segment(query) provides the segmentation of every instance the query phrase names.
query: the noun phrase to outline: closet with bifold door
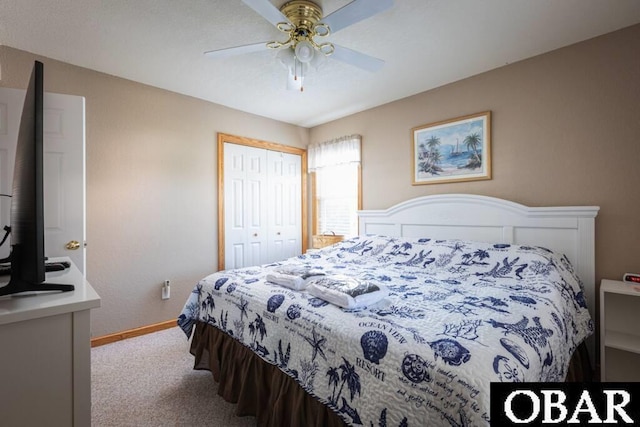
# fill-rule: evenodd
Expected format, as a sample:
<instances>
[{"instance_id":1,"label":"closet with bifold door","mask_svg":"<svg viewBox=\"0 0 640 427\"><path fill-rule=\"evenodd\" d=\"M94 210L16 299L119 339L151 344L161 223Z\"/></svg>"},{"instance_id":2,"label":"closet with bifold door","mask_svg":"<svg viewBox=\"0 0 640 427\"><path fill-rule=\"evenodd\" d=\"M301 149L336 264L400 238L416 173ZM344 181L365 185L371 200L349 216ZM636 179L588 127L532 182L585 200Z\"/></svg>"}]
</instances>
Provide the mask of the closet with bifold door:
<instances>
[{"instance_id":1,"label":"closet with bifold door","mask_svg":"<svg viewBox=\"0 0 640 427\"><path fill-rule=\"evenodd\" d=\"M304 193L306 189L306 150L229 135L219 135L218 141L219 169L219 269L231 269L265 264L300 255L306 245Z\"/></svg>"}]
</instances>

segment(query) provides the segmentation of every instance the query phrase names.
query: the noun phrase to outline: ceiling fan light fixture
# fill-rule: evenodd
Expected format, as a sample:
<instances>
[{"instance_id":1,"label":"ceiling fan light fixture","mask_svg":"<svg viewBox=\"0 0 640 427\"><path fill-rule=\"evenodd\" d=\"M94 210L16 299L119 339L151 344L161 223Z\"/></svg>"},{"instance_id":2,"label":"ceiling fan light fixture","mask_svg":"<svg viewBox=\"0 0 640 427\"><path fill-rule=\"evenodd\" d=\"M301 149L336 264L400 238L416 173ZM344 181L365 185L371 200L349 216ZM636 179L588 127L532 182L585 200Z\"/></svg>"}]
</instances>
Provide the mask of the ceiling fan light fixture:
<instances>
[{"instance_id":1,"label":"ceiling fan light fixture","mask_svg":"<svg viewBox=\"0 0 640 427\"><path fill-rule=\"evenodd\" d=\"M295 47L295 55L298 60L303 63L307 63L311 62L314 56L315 47L307 40L304 40L297 43Z\"/></svg>"},{"instance_id":2,"label":"ceiling fan light fixture","mask_svg":"<svg viewBox=\"0 0 640 427\"><path fill-rule=\"evenodd\" d=\"M283 48L278 51L276 58L283 67L288 70L292 68L295 60L295 54L292 48Z\"/></svg>"},{"instance_id":3,"label":"ceiling fan light fixture","mask_svg":"<svg viewBox=\"0 0 640 427\"><path fill-rule=\"evenodd\" d=\"M280 50L276 56L277 61L287 70L287 88L301 91L304 91L303 83L304 78L307 74L310 67L317 67L317 59L318 55L315 55L308 63L302 62L296 57L293 47L288 47Z\"/></svg>"},{"instance_id":4,"label":"ceiling fan light fixture","mask_svg":"<svg viewBox=\"0 0 640 427\"><path fill-rule=\"evenodd\" d=\"M325 64L327 60L327 56L325 55L314 55L314 58L307 64L314 70L318 70Z\"/></svg>"}]
</instances>

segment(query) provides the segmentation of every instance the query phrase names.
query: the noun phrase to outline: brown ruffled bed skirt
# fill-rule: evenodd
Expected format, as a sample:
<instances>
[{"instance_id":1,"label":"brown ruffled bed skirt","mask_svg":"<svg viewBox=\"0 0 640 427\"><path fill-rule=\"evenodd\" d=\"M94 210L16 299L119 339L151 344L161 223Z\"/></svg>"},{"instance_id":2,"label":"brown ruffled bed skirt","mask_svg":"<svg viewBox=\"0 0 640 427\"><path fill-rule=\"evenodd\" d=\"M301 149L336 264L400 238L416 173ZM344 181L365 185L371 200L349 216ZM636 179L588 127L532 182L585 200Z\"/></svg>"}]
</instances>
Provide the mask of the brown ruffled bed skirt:
<instances>
[{"instance_id":1,"label":"brown ruffled bed skirt","mask_svg":"<svg viewBox=\"0 0 640 427\"><path fill-rule=\"evenodd\" d=\"M211 371L215 380L219 383L218 394L228 402L237 404L235 413L239 416L252 415L256 417L258 426L296 426L305 427L316 426L343 427L347 425L333 411L305 392L297 382L274 366L262 360L249 349L214 326L198 322L196 326L191 345L191 352L195 357L195 369L205 369Z\"/></svg>"},{"instance_id":2,"label":"brown ruffled bed skirt","mask_svg":"<svg viewBox=\"0 0 640 427\"><path fill-rule=\"evenodd\" d=\"M203 369L211 371L215 380L219 383L218 394L228 402L237 404L235 415L242 416L251 415L256 417L258 426L296 426L307 427L312 426L343 427L347 425L333 411L305 392L297 382L274 366L264 361L249 349L214 326L199 322L195 326L190 352L195 356L195 369ZM586 346L582 344L575 353L566 380L572 382L591 381L591 372Z\"/></svg>"},{"instance_id":3,"label":"brown ruffled bed skirt","mask_svg":"<svg viewBox=\"0 0 640 427\"><path fill-rule=\"evenodd\" d=\"M565 382L589 382L593 381L593 374L586 344L583 341L578 347L572 356Z\"/></svg>"}]
</instances>

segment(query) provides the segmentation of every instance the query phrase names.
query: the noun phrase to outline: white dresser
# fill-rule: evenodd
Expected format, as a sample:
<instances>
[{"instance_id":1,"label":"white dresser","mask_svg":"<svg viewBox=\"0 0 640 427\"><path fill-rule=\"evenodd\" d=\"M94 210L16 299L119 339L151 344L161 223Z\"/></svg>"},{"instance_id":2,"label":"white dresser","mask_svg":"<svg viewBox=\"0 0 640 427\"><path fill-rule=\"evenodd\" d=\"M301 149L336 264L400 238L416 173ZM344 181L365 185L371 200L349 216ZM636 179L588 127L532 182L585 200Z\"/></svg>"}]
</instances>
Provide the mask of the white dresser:
<instances>
[{"instance_id":1,"label":"white dresser","mask_svg":"<svg viewBox=\"0 0 640 427\"><path fill-rule=\"evenodd\" d=\"M0 424L8 426L72 426L83 427L91 425L91 381L90 310L100 306L100 298L75 265L64 271L47 273L47 282L75 285L75 291L32 294L18 294L0 297ZM0 282L6 282L9 277L1 275ZM67 257L53 260L69 260Z\"/></svg>"}]
</instances>

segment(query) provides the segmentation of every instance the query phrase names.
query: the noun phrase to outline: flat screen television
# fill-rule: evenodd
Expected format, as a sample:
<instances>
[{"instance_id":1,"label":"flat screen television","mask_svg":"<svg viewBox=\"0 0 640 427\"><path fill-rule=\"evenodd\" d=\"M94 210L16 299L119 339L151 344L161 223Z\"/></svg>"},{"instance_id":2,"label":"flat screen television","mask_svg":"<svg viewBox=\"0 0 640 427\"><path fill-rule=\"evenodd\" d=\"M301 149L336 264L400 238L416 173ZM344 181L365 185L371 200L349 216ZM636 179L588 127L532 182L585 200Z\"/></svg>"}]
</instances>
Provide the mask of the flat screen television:
<instances>
[{"instance_id":1,"label":"flat screen television","mask_svg":"<svg viewBox=\"0 0 640 427\"><path fill-rule=\"evenodd\" d=\"M11 249L9 260L11 264L10 282L5 286L0 287L0 296L24 292L43 291L74 291L74 285L45 283L45 261L44 188L44 148L44 68L41 62L36 61L34 65L26 92L19 130L15 157L10 217Z\"/></svg>"}]
</instances>

